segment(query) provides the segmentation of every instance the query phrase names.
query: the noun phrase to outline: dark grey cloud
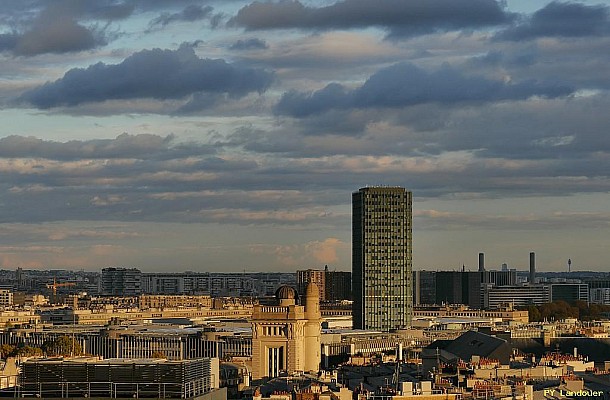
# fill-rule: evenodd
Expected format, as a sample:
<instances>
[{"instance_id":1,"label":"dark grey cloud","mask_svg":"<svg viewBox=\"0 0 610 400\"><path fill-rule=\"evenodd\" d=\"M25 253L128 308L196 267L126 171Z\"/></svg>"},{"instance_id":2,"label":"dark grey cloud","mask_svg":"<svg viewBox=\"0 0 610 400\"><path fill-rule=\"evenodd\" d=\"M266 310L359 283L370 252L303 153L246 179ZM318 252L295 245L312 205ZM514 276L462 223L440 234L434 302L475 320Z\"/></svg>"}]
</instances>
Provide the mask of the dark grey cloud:
<instances>
[{"instance_id":1,"label":"dark grey cloud","mask_svg":"<svg viewBox=\"0 0 610 400\"><path fill-rule=\"evenodd\" d=\"M229 48L232 50L241 50L262 49L267 49L268 47L267 43L263 40L258 38L251 38L247 39L241 39L232 44Z\"/></svg>"},{"instance_id":2,"label":"dark grey cloud","mask_svg":"<svg viewBox=\"0 0 610 400\"><path fill-rule=\"evenodd\" d=\"M61 18L36 26L31 30L24 33L19 39L13 51L17 55L31 56L40 54L51 53L64 53L75 52L92 49L107 44L106 39L103 33L92 30L83 26L68 18Z\"/></svg>"},{"instance_id":3,"label":"dark grey cloud","mask_svg":"<svg viewBox=\"0 0 610 400\"><path fill-rule=\"evenodd\" d=\"M206 6L192 4L185 7L182 11L175 13L171 13L165 12L150 22L150 27L153 28L157 26L161 26L163 27L171 23L180 22L192 22L201 20L212 17L212 15L214 8L208 5Z\"/></svg>"},{"instance_id":4,"label":"dark grey cloud","mask_svg":"<svg viewBox=\"0 0 610 400\"><path fill-rule=\"evenodd\" d=\"M294 91L285 93L275 107L275 113L301 118L335 109L387 107L391 108L412 106L417 104L434 103L450 104L466 102L484 102L525 99L533 96L554 97L564 96L573 93L574 89L566 86L535 81L509 82L494 80L479 76L468 76L456 69L446 65L434 71L426 71L408 63L400 63L381 70L374 74L361 86L355 89L348 89L339 84L333 83L313 93L305 93Z\"/></svg>"},{"instance_id":5,"label":"dark grey cloud","mask_svg":"<svg viewBox=\"0 0 610 400\"><path fill-rule=\"evenodd\" d=\"M48 7L43 11L20 31L2 34L0 41L0 50L9 51L16 55L25 56L31 56L48 53L64 53L75 52L92 49L107 44L107 36L105 30L94 25L87 27L79 23L75 18L72 12L66 12L66 8L58 4Z\"/></svg>"},{"instance_id":6,"label":"dark grey cloud","mask_svg":"<svg viewBox=\"0 0 610 400\"><path fill-rule=\"evenodd\" d=\"M480 109L476 117L465 112L457 112L447 118L451 121L451 129L446 129L433 139L437 147L445 151L457 151L469 149L477 149L477 155L482 158L499 158L525 160L556 159L566 161L555 167L558 174L581 174L585 176L594 176L599 169L595 166L602 154L610 154L610 137L602 133L610 120L610 116L603 112L610 104L610 98L606 93L601 95L531 103L524 102L508 106L488 106Z\"/></svg>"},{"instance_id":7,"label":"dark grey cloud","mask_svg":"<svg viewBox=\"0 0 610 400\"><path fill-rule=\"evenodd\" d=\"M565 2L553 1L522 22L497 34L496 39L516 41L545 37L583 37L608 35L610 31L610 7L603 5L589 5L573 2Z\"/></svg>"},{"instance_id":8,"label":"dark grey cloud","mask_svg":"<svg viewBox=\"0 0 610 400\"><path fill-rule=\"evenodd\" d=\"M0 52L9 51L13 51L17 46L19 39L19 34L12 32L14 33L8 33L0 34Z\"/></svg>"},{"instance_id":9,"label":"dark grey cloud","mask_svg":"<svg viewBox=\"0 0 610 400\"><path fill-rule=\"evenodd\" d=\"M543 81L564 82L562 84L584 90L610 90L610 77L605 66L610 62L610 52L606 51L610 46L610 35L600 37L594 37L572 38L568 40L540 41L495 41L492 49L486 49L484 55L477 55L465 62L461 68L472 74L481 74L510 77L513 81L528 79Z\"/></svg>"},{"instance_id":10,"label":"dark grey cloud","mask_svg":"<svg viewBox=\"0 0 610 400\"><path fill-rule=\"evenodd\" d=\"M169 2L165 0L25 0L21 1L9 1L3 2L0 12L0 21L14 22L31 20L41 13L41 11L50 8L59 8L63 9L65 14L75 17L109 21L125 19L137 12L148 11L188 5L195 2L194 0L173 0Z\"/></svg>"},{"instance_id":11,"label":"dark grey cloud","mask_svg":"<svg viewBox=\"0 0 610 400\"><path fill-rule=\"evenodd\" d=\"M147 159L168 159L185 157L195 155L209 154L214 151L213 147L189 143L179 143L175 141L175 136L169 135L164 137L150 134L132 135L125 133L113 139L75 140L64 142L49 141L34 137L28 137L12 135L0 139L0 158L41 158L53 160L106 159L124 158Z\"/></svg>"},{"instance_id":12,"label":"dark grey cloud","mask_svg":"<svg viewBox=\"0 0 610 400\"><path fill-rule=\"evenodd\" d=\"M250 30L277 29L344 29L374 26L382 27L389 30L389 36L405 36L460 29L467 29L504 24L512 20L513 15L505 11L501 3L494 0L428 0L423 2L416 0L380 0L376 1L360 0L342 0L328 6L316 8L307 6L296 0L287 0L279 2L254 2L244 7L229 21L229 25L240 26Z\"/></svg>"},{"instance_id":13,"label":"dark grey cloud","mask_svg":"<svg viewBox=\"0 0 610 400\"><path fill-rule=\"evenodd\" d=\"M504 67L510 67L527 68L537 63L541 57L540 51L538 49L526 48L519 47L518 51L508 52L497 50L492 50L481 56L476 56L466 64L471 66Z\"/></svg>"},{"instance_id":14,"label":"dark grey cloud","mask_svg":"<svg viewBox=\"0 0 610 400\"><path fill-rule=\"evenodd\" d=\"M280 100L275 107L275 113L282 115L289 115L295 117L306 117L315 114L319 114L334 109L342 109L349 108L354 106L354 101L353 92L336 83L331 83L324 88L310 94L296 91L291 91L283 94Z\"/></svg>"},{"instance_id":15,"label":"dark grey cloud","mask_svg":"<svg viewBox=\"0 0 610 400\"><path fill-rule=\"evenodd\" d=\"M227 98L224 95L219 93L194 93L190 100L177 109L175 113L177 115L184 115L189 114L196 113L203 110L207 110L211 109Z\"/></svg>"},{"instance_id":16,"label":"dark grey cloud","mask_svg":"<svg viewBox=\"0 0 610 400\"><path fill-rule=\"evenodd\" d=\"M262 69L228 63L221 59L201 59L195 53L192 47L184 45L176 50L164 50L160 49L144 50L129 56L121 64L109 65L100 62L85 69L76 68L69 71L63 77L53 82L49 82L23 94L20 100L42 109L63 106L75 106L83 103L110 100L148 98L160 100L173 99L182 99L197 92L224 93L233 97L240 97L252 92L264 92L273 81L273 73Z\"/></svg>"},{"instance_id":17,"label":"dark grey cloud","mask_svg":"<svg viewBox=\"0 0 610 400\"><path fill-rule=\"evenodd\" d=\"M175 0L171 2L155 0L29 0L7 2L0 7L0 23L11 28L10 32L0 32L0 51L9 52L19 56L30 56L49 53L67 53L93 49L105 45L122 34L117 31L111 32L113 22L125 19L135 14L170 9L150 23L155 26L163 26L176 21L194 21L208 18L212 26L218 26L223 16L219 14L212 15L212 6L204 6L197 4L192 0ZM186 7L180 12L171 12L178 7Z\"/></svg>"},{"instance_id":18,"label":"dark grey cloud","mask_svg":"<svg viewBox=\"0 0 610 400\"><path fill-rule=\"evenodd\" d=\"M33 222L56 220L103 220L192 222L229 221L238 213L260 210L271 213L302 207L344 204L344 194L367 183L408 184L421 198L451 196L454 192L485 197L548 195L565 195L574 192L605 192L610 190L610 181L604 171L610 170L610 142L594 133L607 125L607 118L593 123L584 116L564 128L560 126L599 101L593 100L574 106L564 99L552 112L524 101L519 112L511 102L505 110L492 107L446 111L438 105L426 118L440 120L436 125L410 123L402 127L387 126L363 136L303 136L289 127L273 132L248 127L238 130L228 143L180 143L172 136L122 134L116 138L59 142L16 136L0 139L0 167L3 177L0 187L0 201L8 212L0 213L0 221ZM421 105L417 111L383 110L415 119L433 105ZM427 145L439 147L435 157L416 152ZM552 135L567 135L578 124L580 129L570 141ZM520 152L529 153L530 159L512 157ZM558 119L550 126L543 125L549 118ZM444 152L463 154L443 157ZM264 195L271 188L278 194ZM593 111L607 108L605 102ZM263 153L274 153L273 157L259 156ZM263 217L257 217L257 223L266 223ZM276 223L296 223L290 219ZM295 191L294 197L284 191Z\"/></svg>"},{"instance_id":19,"label":"dark grey cloud","mask_svg":"<svg viewBox=\"0 0 610 400\"><path fill-rule=\"evenodd\" d=\"M81 10L84 17L111 21L124 19L132 15L135 9L135 4L127 1L123 2L114 0L91 0L87 1L77 0L73 0L72 6L77 10Z\"/></svg>"}]
</instances>

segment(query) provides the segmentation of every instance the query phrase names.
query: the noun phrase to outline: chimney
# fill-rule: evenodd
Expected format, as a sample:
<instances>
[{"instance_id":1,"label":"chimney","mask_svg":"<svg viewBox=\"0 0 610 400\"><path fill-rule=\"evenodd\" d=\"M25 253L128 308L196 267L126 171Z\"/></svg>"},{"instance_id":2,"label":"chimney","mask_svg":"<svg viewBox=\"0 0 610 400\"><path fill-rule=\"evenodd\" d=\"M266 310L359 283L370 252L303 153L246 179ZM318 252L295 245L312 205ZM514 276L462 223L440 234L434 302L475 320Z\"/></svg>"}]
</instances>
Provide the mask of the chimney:
<instances>
[{"instance_id":1,"label":"chimney","mask_svg":"<svg viewBox=\"0 0 610 400\"><path fill-rule=\"evenodd\" d=\"M485 271L484 264L484 253L480 252L482 253L479 253L479 259L478 270L479 272L483 272Z\"/></svg>"},{"instance_id":2,"label":"chimney","mask_svg":"<svg viewBox=\"0 0 610 400\"><path fill-rule=\"evenodd\" d=\"M535 284L535 254L534 252L530 252L530 265L529 278L529 282L531 285Z\"/></svg>"}]
</instances>

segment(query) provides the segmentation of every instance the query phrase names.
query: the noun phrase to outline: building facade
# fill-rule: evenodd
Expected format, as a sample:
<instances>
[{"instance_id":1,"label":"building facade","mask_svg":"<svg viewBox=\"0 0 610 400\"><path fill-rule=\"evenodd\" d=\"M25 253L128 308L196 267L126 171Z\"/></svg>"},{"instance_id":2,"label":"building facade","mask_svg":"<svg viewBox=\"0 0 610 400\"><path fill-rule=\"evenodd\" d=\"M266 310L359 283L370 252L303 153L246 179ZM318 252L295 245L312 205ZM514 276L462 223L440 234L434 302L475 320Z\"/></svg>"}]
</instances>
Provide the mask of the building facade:
<instances>
[{"instance_id":1,"label":"building facade","mask_svg":"<svg viewBox=\"0 0 610 400\"><path fill-rule=\"evenodd\" d=\"M436 304L464 304L470 307L479 309L488 307L485 302L485 288L505 286L516 286L517 277L515 270L500 271L488 270L481 270L481 264L479 264L479 271L439 271L434 275L435 279L435 286Z\"/></svg>"},{"instance_id":2,"label":"building facade","mask_svg":"<svg viewBox=\"0 0 610 400\"><path fill-rule=\"evenodd\" d=\"M139 269L133 268L110 267L102 269L101 280L101 291L103 295L122 296L136 296L142 294L141 281L142 274Z\"/></svg>"},{"instance_id":3,"label":"building facade","mask_svg":"<svg viewBox=\"0 0 610 400\"><path fill-rule=\"evenodd\" d=\"M550 302L551 297L549 285L536 285L514 286L502 286L494 287L490 285L483 288L483 295L484 307L491 309L500 308L507 304L516 306L539 305Z\"/></svg>"},{"instance_id":4,"label":"building facade","mask_svg":"<svg viewBox=\"0 0 610 400\"><path fill-rule=\"evenodd\" d=\"M604 278L589 278L582 281L588 285L590 296L589 301L592 303L599 304L610 305L610 279Z\"/></svg>"},{"instance_id":5,"label":"building facade","mask_svg":"<svg viewBox=\"0 0 610 400\"><path fill-rule=\"evenodd\" d=\"M313 282L317 287L319 291L319 297L320 301L326 301L325 287L326 289L326 277L325 270L320 270L309 269L305 270L297 270L297 289L298 293L302 295L305 293L308 283Z\"/></svg>"},{"instance_id":6,"label":"building facade","mask_svg":"<svg viewBox=\"0 0 610 400\"><path fill-rule=\"evenodd\" d=\"M590 303L608 305L610 305L610 288L593 288L595 289L590 289Z\"/></svg>"},{"instance_id":7,"label":"building facade","mask_svg":"<svg viewBox=\"0 0 610 400\"><path fill-rule=\"evenodd\" d=\"M251 321L252 331L252 376L254 380L266 377L278 377L282 371L291 374L297 372L318 372L321 358L321 317L319 303L319 291L316 285L310 282L306 288L304 305L298 305L299 296L294 288L287 286L279 287L276 293L277 305L255 305Z\"/></svg>"},{"instance_id":8,"label":"building facade","mask_svg":"<svg viewBox=\"0 0 610 400\"><path fill-rule=\"evenodd\" d=\"M561 300L572 304L576 301L580 301L589 302L589 287L587 284L579 283L554 283L549 285L550 287L550 301L553 302Z\"/></svg>"},{"instance_id":9,"label":"building facade","mask_svg":"<svg viewBox=\"0 0 610 400\"><path fill-rule=\"evenodd\" d=\"M424 271L413 271L413 305L420 305L424 304L429 305L436 304L436 271Z\"/></svg>"},{"instance_id":10,"label":"building facade","mask_svg":"<svg viewBox=\"0 0 610 400\"><path fill-rule=\"evenodd\" d=\"M180 294L201 295L209 295L213 297L234 296L238 297L259 296L271 296L280 285L294 285L296 281L296 275L292 273L286 273L272 272L268 273L232 272L184 272L178 273L170 272L162 273L142 273L142 293L151 294L167 294L176 295Z\"/></svg>"},{"instance_id":11,"label":"building facade","mask_svg":"<svg viewBox=\"0 0 610 400\"><path fill-rule=\"evenodd\" d=\"M318 270L310 269L297 271L297 290L300 295L304 294L308 283L312 282L316 284L319 290L320 298L320 302L336 302L344 300L352 300L352 276L351 272L330 270L326 264L324 270Z\"/></svg>"},{"instance_id":12,"label":"building facade","mask_svg":"<svg viewBox=\"0 0 610 400\"><path fill-rule=\"evenodd\" d=\"M335 302L343 300L352 300L352 276L351 272L345 271L330 271L325 268L325 297L326 301Z\"/></svg>"},{"instance_id":13,"label":"building facade","mask_svg":"<svg viewBox=\"0 0 610 400\"><path fill-rule=\"evenodd\" d=\"M353 326L357 329L372 329L386 331L408 327L411 323L412 309L412 193L401 187L366 187L352 194L352 287L354 295Z\"/></svg>"},{"instance_id":14,"label":"building facade","mask_svg":"<svg viewBox=\"0 0 610 400\"><path fill-rule=\"evenodd\" d=\"M100 360L94 357L82 357L69 360L57 359L31 359L24 362L21 367L19 397L54 398L197 398L219 387L219 360L206 358L192 360L170 361L162 359L135 360L131 359L120 359Z\"/></svg>"},{"instance_id":15,"label":"building facade","mask_svg":"<svg viewBox=\"0 0 610 400\"><path fill-rule=\"evenodd\" d=\"M12 290L8 289L0 289L0 306L3 307L9 307L13 305L13 294Z\"/></svg>"}]
</instances>

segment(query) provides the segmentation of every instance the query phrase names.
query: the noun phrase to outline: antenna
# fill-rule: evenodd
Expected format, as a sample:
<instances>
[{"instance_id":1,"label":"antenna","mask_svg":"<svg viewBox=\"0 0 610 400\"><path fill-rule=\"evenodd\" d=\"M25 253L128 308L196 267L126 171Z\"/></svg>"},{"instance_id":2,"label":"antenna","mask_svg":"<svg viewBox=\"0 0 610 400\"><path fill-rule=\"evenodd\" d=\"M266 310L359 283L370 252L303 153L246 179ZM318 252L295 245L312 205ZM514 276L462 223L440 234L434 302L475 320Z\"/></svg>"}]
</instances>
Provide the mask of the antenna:
<instances>
[{"instance_id":1,"label":"antenna","mask_svg":"<svg viewBox=\"0 0 610 400\"><path fill-rule=\"evenodd\" d=\"M571 271L571 268L572 260L570 259L569 258L567 263L568 265L568 273L572 272Z\"/></svg>"}]
</instances>

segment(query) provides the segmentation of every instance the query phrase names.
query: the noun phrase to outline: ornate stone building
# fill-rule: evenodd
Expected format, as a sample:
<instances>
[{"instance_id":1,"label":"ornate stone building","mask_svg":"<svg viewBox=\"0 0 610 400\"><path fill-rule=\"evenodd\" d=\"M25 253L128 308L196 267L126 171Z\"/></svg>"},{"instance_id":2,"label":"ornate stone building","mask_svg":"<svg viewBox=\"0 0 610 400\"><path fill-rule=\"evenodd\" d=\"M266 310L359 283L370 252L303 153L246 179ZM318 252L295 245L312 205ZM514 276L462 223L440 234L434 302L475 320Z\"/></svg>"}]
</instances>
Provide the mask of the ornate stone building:
<instances>
[{"instance_id":1,"label":"ornate stone building","mask_svg":"<svg viewBox=\"0 0 610 400\"><path fill-rule=\"evenodd\" d=\"M319 291L315 283L309 283L306 289L304 305L299 305L299 297L296 290L289 286L282 286L276 292L277 305L255 305L252 317L252 378L276 377L282 372L288 373L318 371L321 359L321 347L320 343L321 329L321 317L319 303Z\"/></svg>"}]
</instances>

